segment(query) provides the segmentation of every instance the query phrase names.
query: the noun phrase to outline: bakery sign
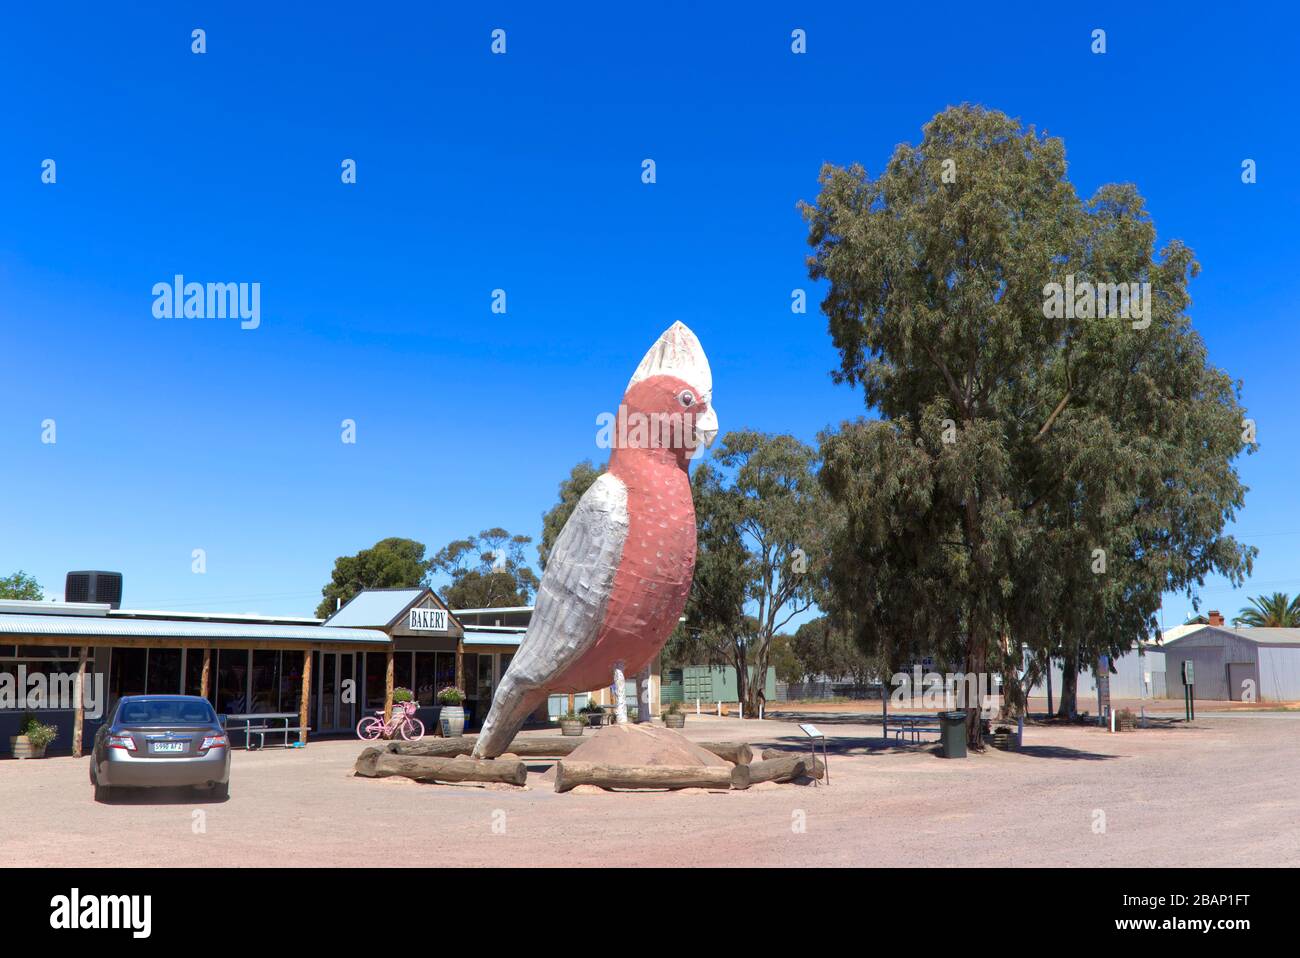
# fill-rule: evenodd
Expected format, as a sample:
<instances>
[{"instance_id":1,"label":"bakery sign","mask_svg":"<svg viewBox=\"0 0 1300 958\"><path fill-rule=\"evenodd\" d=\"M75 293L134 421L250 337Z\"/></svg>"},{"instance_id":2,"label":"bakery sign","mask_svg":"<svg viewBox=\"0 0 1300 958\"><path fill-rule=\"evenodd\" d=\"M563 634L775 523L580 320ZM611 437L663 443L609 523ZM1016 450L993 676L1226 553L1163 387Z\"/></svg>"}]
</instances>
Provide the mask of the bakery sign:
<instances>
[{"instance_id":1,"label":"bakery sign","mask_svg":"<svg viewBox=\"0 0 1300 958\"><path fill-rule=\"evenodd\" d=\"M433 631L444 632L448 630L448 612L444 609L426 607L422 608L413 608L409 612L408 628L413 631Z\"/></svg>"}]
</instances>

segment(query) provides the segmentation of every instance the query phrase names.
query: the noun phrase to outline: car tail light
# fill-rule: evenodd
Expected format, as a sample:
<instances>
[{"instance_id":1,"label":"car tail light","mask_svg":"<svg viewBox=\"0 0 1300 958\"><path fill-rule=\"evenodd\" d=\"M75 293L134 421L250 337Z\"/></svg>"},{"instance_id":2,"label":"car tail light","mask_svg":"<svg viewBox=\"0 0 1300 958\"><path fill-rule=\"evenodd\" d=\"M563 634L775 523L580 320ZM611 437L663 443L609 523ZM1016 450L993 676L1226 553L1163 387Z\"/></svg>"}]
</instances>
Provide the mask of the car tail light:
<instances>
[{"instance_id":1,"label":"car tail light","mask_svg":"<svg viewBox=\"0 0 1300 958\"><path fill-rule=\"evenodd\" d=\"M205 736L200 747L199 751L206 751L214 747L228 747L228 737L224 734L218 734L216 735L209 735Z\"/></svg>"},{"instance_id":2,"label":"car tail light","mask_svg":"<svg viewBox=\"0 0 1300 958\"><path fill-rule=\"evenodd\" d=\"M109 748L120 748L132 751L137 750L132 736L126 732L122 734L110 734L107 743Z\"/></svg>"}]
</instances>

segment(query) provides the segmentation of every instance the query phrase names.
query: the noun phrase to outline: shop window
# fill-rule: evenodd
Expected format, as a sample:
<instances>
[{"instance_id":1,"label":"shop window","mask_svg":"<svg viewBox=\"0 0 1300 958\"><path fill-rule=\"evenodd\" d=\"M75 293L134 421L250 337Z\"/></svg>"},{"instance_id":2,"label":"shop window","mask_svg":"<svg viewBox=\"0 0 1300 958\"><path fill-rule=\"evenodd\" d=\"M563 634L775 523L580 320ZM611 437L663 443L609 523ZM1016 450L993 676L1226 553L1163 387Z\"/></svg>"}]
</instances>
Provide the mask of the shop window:
<instances>
[{"instance_id":1,"label":"shop window","mask_svg":"<svg viewBox=\"0 0 1300 958\"><path fill-rule=\"evenodd\" d=\"M77 653L67 646L18 645L15 650L11 645L3 647L4 653L8 655L16 654L17 658L34 659L60 659L75 657Z\"/></svg>"},{"instance_id":2,"label":"shop window","mask_svg":"<svg viewBox=\"0 0 1300 958\"><path fill-rule=\"evenodd\" d=\"M252 706L249 711L254 713L279 712L280 674L281 657L279 651L258 650L253 652L252 665Z\"/></svg>"},{"instance_id":3,"label":"shop window","mask_svg":"<svg viewBox=\"0 0 1300 958\"><path fill-rule=\"evenodd\" d=\"M248 652L241 650L226 650L213 654L216 676L214 684L214 705L220 714L244 714L248 712L247 703Z\"/></svg>"},{"instance_id":4,"label":"shop window","mask_svg":"<svg viewBox=\"0 0 1300 958\"><path fill-rule=\"evenodd\" d=\"M386 657L382 654L370 654L365 657L366 667L365 684L366 710L372 712L383 708L385 700L385 685Z\"/></svg>"},{"instance_id":5,"label":"shop window","mask_svg":"<svg viewBox=\"0 0 1300 958\"><path fill-rule=\"evenodd\" d=\"M300 652L282 652L281 657L282 669L280 703L282 712L295 712L300 710L302 693L304 653Z\"/></svg>"},{"instance_id":6,"label":"shop window","mask_svg":"<svg viewBox=\"0 0 1300 958\"><path fill-rule=\"evenodd\" d=\"M146 694L178 694L181 690L181 649L149 649L146 676Z\"/></svg>"},{"instance_id":7,"label":"shop window","mask_svg":"<svg viewBox=\"0 0 1300 958\"><path fill-rule=\"evenodd\" d=\"M394 688L414 689L412 670L412 653L399 651L394 653Z\"/></svg>"},{"instance_id":8,"label":"shop window","mask_svg":"<svg viewBox=\"0 0 1300 958\"><path fill-rule=\"evenodd\" d=\"M477 671L477 689L479 699L485 702L492 700L494 683L493 674L493 656L489 654L480 654L478 658Z\"/></svg>"},{"instance_id":9,"label":"shop window","mask_svg":"<svg viewBox=\"0 0 1300 958\"><path fill-rule=\"evenodd\" d=\"M436 659L436 652L415 652L415 678L416 684L415 691L418 703L422 706L429 706L435 704L437 688Z\"/></svg>"},{"instance_id":10,"label":"shop window","mask_svg":"<svg viewBox=\"0 0 1300 958\"><path fill-rule=\"evenodd\" d=\"M438 690L455 686L455 654L448 652L437 652L436 657L436 675L435 682Z\"/></svg>"},{"instance_id":11,"label":"shop window","mask_svg":"<svg viewBox=\"0 0 1300 958\"><path fill-rule=\"evenodd\" d=\"M186 650L185 657L185 680L183 690L184 694L197 696L201 694L203 660L204 656L204 650L191 648Z\"/></svg>"},{"instance_id":12,"label":"shop window","mask_svg":"<svg viewBox=\"0 0 1300 958\"><path fill-rule=\"evenodd\" d=\"M111 658L109 689L110 700L115 701L123 696L144 694L146 690L146 674L148 655L148 650L139 648L113 648Z\"/></svg>"},{"instance_id":13,"label":"shop window","mask_svg":"<svg viewBox=\"0 0 1300 958\"><path fill-rule=\"evenodd\" d=\"M463 671L465 687L464 691L467 698L478 699L478 654L468 652L464 656Z\"/></svg>"}]
</instances>

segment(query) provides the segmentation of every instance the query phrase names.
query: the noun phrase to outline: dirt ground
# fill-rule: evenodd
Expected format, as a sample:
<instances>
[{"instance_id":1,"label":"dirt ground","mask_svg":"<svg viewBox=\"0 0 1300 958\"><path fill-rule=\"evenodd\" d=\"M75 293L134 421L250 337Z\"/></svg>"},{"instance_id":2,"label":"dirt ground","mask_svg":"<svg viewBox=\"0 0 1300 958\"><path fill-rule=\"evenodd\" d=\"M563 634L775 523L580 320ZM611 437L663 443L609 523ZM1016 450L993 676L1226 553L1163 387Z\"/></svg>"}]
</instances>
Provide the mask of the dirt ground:
<instances>
[{"instance_id":1,"label":"dirt ground","mask_svg":"<svg viewBox=\"0 0 1300 958\"><path fill-rule=\"evenodd\" d=\"M1295 790L1300 777L1300 712L1199 717L1194 725L1164 720L1161 727L1117 735L1085 727L1033 727L1021 753L990 752L964 760L942 760L930 747L890 747L858 716L817 715L813 720L830 736L830 785L767 785L744 792L556 794L540 780L550 763L530 763L529 788L422 785L403 779L370 780L351 777L351 764L363 746L355 740L317 741L306 749L235 752L230 800L212 803L192 792L138 792L107 806L92 802L86 759L64 757L0 763L0 866L515 865L1038 866L1300 866L1300 835ZM759 722L691 716L685 729L692 740L745 740L757 746L801 747L805 740L795 725L777 719Z\"/></svg>"},{"instance_id":2,"label":"dirt ground","mask_svg":"<svg viewBox=\"0 0 1300 958\"><path fill-rule=\"evenodd\" d=\"M848 713L879 717L882 710L880 700L833 700L788 702L774 702L765 707L765 713L774 717L804 714ZM1196 700L1195 705L1196 712L1267 712L1300 710L1300 702L1271 702L1251 703L1221 700ZM1136 714L1145 709L1147 715L1183 717L1186 708L1182 699L1113 699L1112 706L1116 709L1129 708ZM1096 694L1083 693L1078 697L1078 710L1097 714ZM1028 701L1030 713L1047 714L1047 702L1045 698L1031 697ZM910 713L936 712L942 709L909 707L903 710ZM724 704L724 714L736 714L738 708L733 703L729 708ZM891 712L900 711L891 704Z\"/></svg>"}]
</instances>

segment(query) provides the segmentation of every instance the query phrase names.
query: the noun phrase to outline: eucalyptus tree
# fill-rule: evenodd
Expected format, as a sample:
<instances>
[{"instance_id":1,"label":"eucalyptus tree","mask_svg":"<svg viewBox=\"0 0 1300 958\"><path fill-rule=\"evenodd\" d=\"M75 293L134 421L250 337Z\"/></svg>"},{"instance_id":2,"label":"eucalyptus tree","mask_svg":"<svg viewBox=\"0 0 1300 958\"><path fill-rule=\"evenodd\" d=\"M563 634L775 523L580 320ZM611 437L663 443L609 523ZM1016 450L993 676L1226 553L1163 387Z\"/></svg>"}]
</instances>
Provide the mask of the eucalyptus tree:
<instances>
[{"instance_id":1,"label":"eucalyptus tree","mask_svg":"<svg viewBox=\"0 0 1300 958\"><path fill-rule=\"evenodd\" d=\"M0 577L0 599L14 599L34 601L44 600L44 592L36 579L20 570L8 576Z\"/></svg>"},{"instance_id":2,"label":"eucalyptus tree","mask_svg":"<svg viewBox=\"0 0 1300 958\"><path fill-rule=\"evenodd\" d=\"M823 167L819 199L803 208L809 224L810 276L830 283L822 306L840 361L835 380L863 388L866 405L879 418L849 423L822 438L823 481L847 516L831 562L832 612L851 622L860 641L894 659L919 645L963 663L967 672L1018 671L1026 645L1033 656L1064 655L1068 665L1120 653L1152 632L1163 593L1194 590L1213 572L1240 583L1255 554L1222 532L1245 501L1233 461L1254 442L1239 399L1240 385L1209 364L1205 344L1189 324L1187 285L1199 270L1190 249L1175 239L1157 250L1155 229L1133 185L1105 185L1084 202L1067 179L1064 144L995 111L969 105L945 110L925 125L919 145L900 145L877 178L860 167ZM979 747L976 703L969 703L970 745Z\"/></svg>"},{"instance_id":3,"label":"eucalyptus tree","mask_svg":"<svg viewBox=\"0 0 1300 958\"><path fill-rule=\"evenodd\" d=\"M366 589L412 588L420 586L430 570L430 563L425 556L426 548L424 544L414 540L390 536L351 556L341 556L336 559L330 581L322 589L323 598L316 610L316 617L327 618L341 605L346 603Z\"/></svg>"},{"instance_id":4,"label":"eucalyptus tree","mask_svg":"<svg viewBox=\"0 0 1300 958\"><path fill-rule=\"evenodd\" d=\"M555 542L584 493L606 469L606 465L595 466L589 459L576 464L571 470L569 476L560 483L557 502L543 516L543 528L537 549L540 567L544 570Z\"/></svg>"},{"instance_id":5,"label":"eucalyptus tree","mask_svg":"<svg viewBox=\"0 0 1300 958\"><path fill-rule=\"evenodd\" d=\"M445 574L451 580L442 593L443 600L451 609L516 607L530 605L539 585L539 579L524 557L524 547L531 543L531 537L512 534L500 527L494 527L467 538L453 541L438 551L430 561L426 584L430 584L434 573Z\"/></svg>"},{"instance_id":6,"label":"eucalyptus tree","mask_svg":"<svg viewBox=\"0 0 1300 958\"><path fill-rule=\"evenodd\" d=\"M834 512L817 478L817 450L792 436L742 430L726 434L708 460L697 466L691 480L698 527L697 561L686 617L691 643L708 664L728 663L736 668L739 696L747 715L756 716L775 636L794 618L814 606L825 571Z\"/></svg>"}]
</instances>

